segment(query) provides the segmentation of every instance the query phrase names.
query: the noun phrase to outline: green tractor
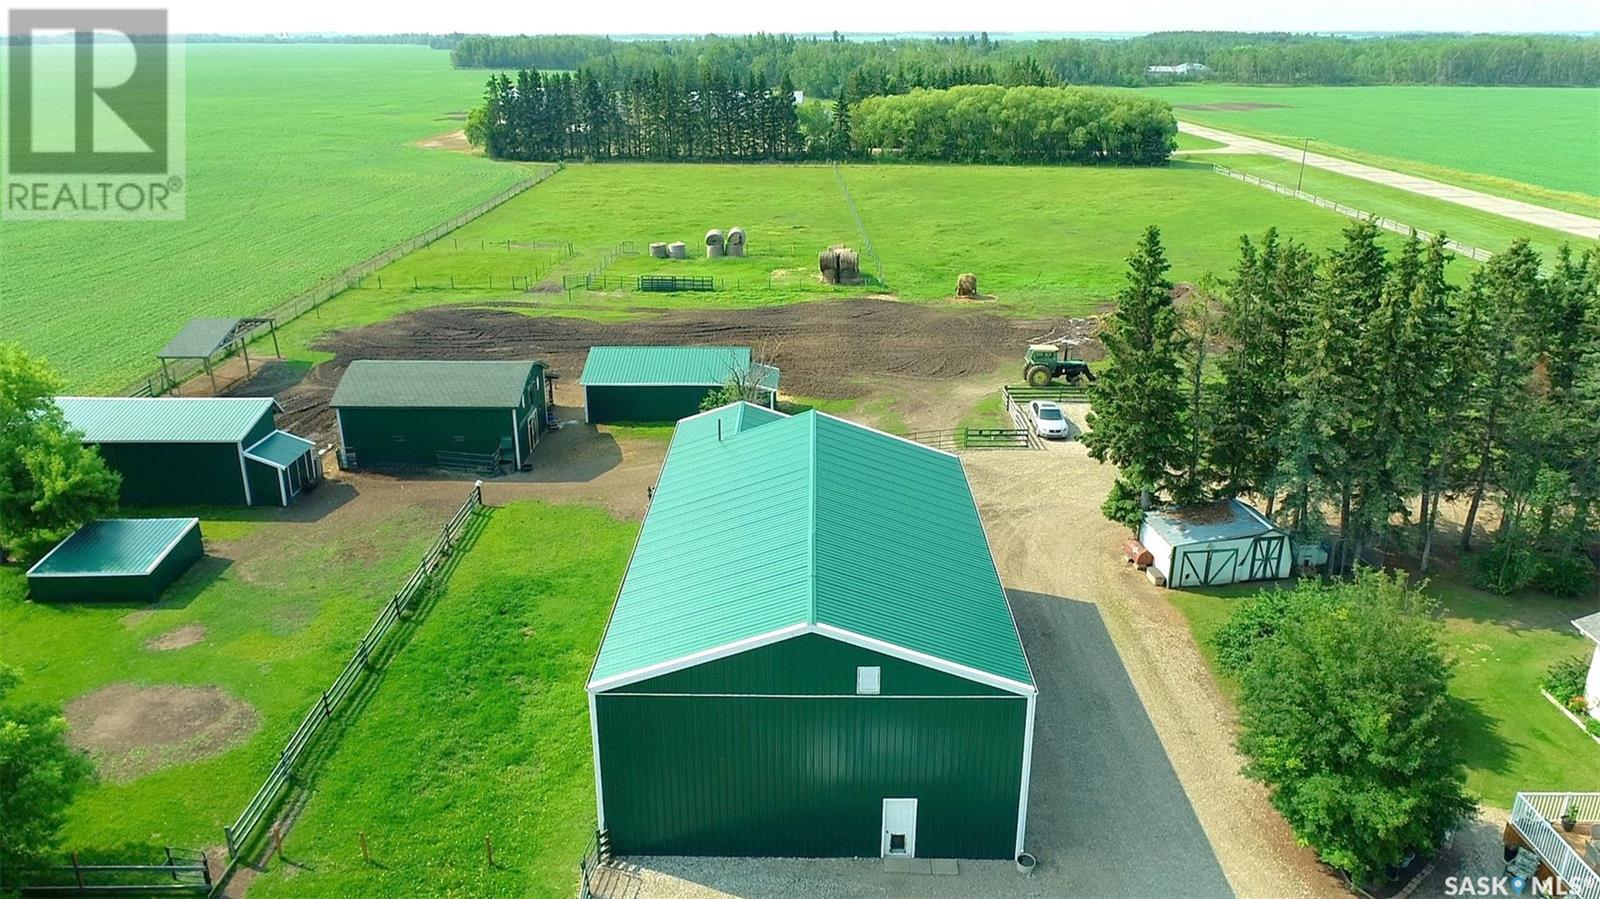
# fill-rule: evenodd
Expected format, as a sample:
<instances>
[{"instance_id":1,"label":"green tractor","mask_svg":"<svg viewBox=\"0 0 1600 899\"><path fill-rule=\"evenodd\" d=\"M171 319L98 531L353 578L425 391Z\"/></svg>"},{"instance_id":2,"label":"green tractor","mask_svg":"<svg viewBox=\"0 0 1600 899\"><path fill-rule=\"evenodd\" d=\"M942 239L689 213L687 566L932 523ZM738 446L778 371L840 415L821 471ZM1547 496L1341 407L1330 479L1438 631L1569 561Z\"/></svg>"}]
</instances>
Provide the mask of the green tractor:
<instances>
[{"instance_id":1,"label":"green tractor","mask_svg":"<svg viewBox=\"0 0 1600 899\"><path fill-rule=\"evenodd\" d=\"M1025 358L1024 379L1030 387L1046 387L1056 380L1064 379L1069 386L1079 386L1080 380L1090 384L1097 379L1085 361L1066 359L1063 348L1050 344L1037 344L1028 346Z\"/></svg>"}]
</instances>

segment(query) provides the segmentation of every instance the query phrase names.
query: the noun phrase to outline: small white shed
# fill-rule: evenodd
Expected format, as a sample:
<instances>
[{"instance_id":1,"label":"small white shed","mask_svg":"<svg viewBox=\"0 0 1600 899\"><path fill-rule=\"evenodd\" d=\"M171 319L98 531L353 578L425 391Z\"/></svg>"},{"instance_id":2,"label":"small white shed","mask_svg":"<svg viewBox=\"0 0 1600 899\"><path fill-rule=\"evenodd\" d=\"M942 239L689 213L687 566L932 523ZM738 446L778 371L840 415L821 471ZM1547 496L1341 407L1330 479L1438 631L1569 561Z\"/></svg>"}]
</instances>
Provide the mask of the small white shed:
<instances>
[{"instance_id":1,"label":"small white shed","mask_svg":"<svg viewBox=\"0 0 1600 899\"><path fill-rule=\"evenodd\" d=\"M1139 540L1153 556L1153 566L1162 574L1168 587L1205 586L1284 578L1292 572L1293 558L1288 535L1246 503L1232 499L1206 505L1160 510L1147 513L1140 529Z\"/></svg>"},{"instance_id":2,"label":"small white shed","mask_svg":"<svg viewBox=\"0 0 1600 899\"><path fill-rule=\"evenodd\" d=\"M1600 720L1600 613L1595 613L1575 620L1571 623L1583 634L1596 642L1597 646L1592 658L1585 685L1584 695L1589 701L1589 715Z\"/></svg>"}]
</instances>

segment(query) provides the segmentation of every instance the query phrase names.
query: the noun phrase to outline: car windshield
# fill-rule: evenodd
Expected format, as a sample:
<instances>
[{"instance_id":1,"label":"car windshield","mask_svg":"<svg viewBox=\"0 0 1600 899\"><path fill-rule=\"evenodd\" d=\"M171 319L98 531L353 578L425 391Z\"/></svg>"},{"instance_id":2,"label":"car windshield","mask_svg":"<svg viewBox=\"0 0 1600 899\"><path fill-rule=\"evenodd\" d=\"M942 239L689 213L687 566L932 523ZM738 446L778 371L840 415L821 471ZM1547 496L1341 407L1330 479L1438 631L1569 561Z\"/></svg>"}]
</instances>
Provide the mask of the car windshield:
<instances>
[{"instance_id":1,"label":"car windshield","mask_svg":"<svg viewBox=\"0 0 1600 899\"><path fill-rule=\"evenodd\" d=\"M1043 407L1038 410L1038 418L1045 420L1063 420L1062 412L1057 408L1053 407Z\"/></svg>"}]
</instances>

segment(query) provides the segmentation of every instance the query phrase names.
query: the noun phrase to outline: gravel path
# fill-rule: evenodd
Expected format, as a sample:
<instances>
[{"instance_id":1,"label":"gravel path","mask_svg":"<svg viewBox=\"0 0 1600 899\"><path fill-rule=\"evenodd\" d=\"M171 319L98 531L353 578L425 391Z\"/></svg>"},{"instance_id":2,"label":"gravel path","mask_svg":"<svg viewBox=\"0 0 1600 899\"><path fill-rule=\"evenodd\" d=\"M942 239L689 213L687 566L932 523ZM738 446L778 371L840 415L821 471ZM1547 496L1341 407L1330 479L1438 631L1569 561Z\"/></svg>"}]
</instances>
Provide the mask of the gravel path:
<instances>
[{"instance_id":1,"label":"gravel path","mask_svg":"<svg viewBox=\"0 0 1600 899\"><path fill-rule=\"evenodd\" d=\"M1306 165L1399 189L1590 239L1600 238L1600 219L1554 209L1318 153L1303 154ZM1179 122L1179 131L1222 143L1226 147L1187 152L1192 153L1234 153L1272 156L1298 162L1302 159L1302 149L1248 137L1188 122Z\"/></svg>"}]
</instances>

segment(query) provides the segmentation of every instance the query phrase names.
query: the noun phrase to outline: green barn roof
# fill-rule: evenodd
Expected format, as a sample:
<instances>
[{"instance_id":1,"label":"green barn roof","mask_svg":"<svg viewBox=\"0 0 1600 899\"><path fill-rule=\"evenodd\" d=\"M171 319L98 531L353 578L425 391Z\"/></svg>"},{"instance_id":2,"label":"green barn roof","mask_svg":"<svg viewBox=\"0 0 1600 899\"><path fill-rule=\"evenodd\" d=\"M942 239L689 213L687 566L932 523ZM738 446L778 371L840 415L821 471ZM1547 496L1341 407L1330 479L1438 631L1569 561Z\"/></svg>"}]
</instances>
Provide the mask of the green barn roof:
<instances>
[{"instance_id":1,"label":"green barn roof","mask_svg":"<svg viewBox=\"0 0 1600 899\"><path fill-rule=\"evenodd\" d=\"M580 381L585 386L723 386L736 373L756 372L758 385L773 391L778 387L779 372L777 368L760 364L753 365L749 347L698 347L676 346L641 347L597 346L589 350Z\"/></svg>"},{"instance_id":2,"label":"green barn roof","mask_svg":"<svg viewBox=\"0 0 1600 899\"><path fill-rule=\"evenodd\" d=\"M199 527L197 518L162 518L158 519L110 519L88 522L50 551L27 572L28 577L76 577L98 575L132 575L147 574L155 568L191 529Z\"/></svg>"},{"instance_id":3,"label":"green barn roof","mask_svg":"<svg viewBox=\"0 0 1600 899\"><path fill-rule=\"evenodd\" d=\"M517 408L523 406L525 389L534 368L543 364L536 361L361 360L351 363L341 378L329 405L335 408Z\"/></svg>"},{"instance_id":4,"label":"green barn roof","mask_svg":"<svg viewBox=\"0 0 1600 899\"><path fill-rule=\"evenodd\" d=\"M1032 679L960 460L952 455L813 411L790 417L749 404L735 404L679 421L589 682L594 689L776 632L809 630L875 643L918 659L931 659L1030 691Z\"/></svg>"},{"instance_id":5,"label":"green barn roof","mask_svg":"<svg viewBox=\"0 0 1600 899\"><path fill-rule=\"evenodd\" d=\"M120 397L57 397L55 401L72 428L83 433L86 443L177 443L235 443L243 440L262 418L273 411L276 402L271 398L143 398Z\"/></svg>"},{"instance_id":6,"label":"green barn roof","mask_svg":"<svg viewBox=\"0 0 1600 899\"><path fill-rule=\"evenodd\" d=\"M281 430L275 430L250 447L245 450L245 457L262 461L277 468L286 468L315 447L313 442Z\"/></svg>"}]
</instances>

